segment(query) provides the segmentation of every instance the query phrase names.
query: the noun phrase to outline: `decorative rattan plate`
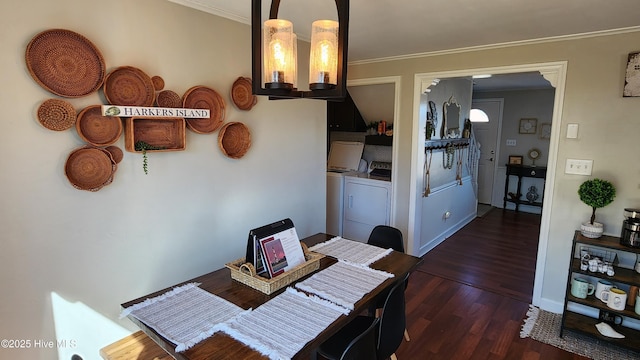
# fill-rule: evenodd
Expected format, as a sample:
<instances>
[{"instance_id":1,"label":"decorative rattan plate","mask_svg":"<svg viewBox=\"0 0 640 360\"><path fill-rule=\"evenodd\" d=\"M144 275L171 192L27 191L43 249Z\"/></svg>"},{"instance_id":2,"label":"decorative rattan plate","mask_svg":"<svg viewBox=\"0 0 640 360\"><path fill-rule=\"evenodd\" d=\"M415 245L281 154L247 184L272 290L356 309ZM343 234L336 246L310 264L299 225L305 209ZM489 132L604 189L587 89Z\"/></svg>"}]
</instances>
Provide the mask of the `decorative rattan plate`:
<instances>
[{"instance_id":1,"label":"decorative rattan plate","mask_svg":"<svg viewBox=\"0 0 640 360\"><path fill-rule=\"evenodd\" d=\"M249 129L243 123L237 122L231 122L224 125L221 129L218 135L218 143L220 148L224 155L231 158L236 159L243 157L251 146L251 135Z\"/></svg>"},{"instance_id":2,"label":"decorative rattan plate","mask_svg":"<svg viewBox=\"0 0 640 360\"><path fill-rule=\"evenodd\" d=\"M239 77L233 84L231 91L231 97L233 102L239 110L250 110L257 102L257 96L252 94L252 82L251 78Z\"/></svg>"},{"instance_id":3,"label":"decorative rattan plate","mask_svg":"<svg viewBox=\"0 0 640 360\"><path fill-rule=\"evenodd\" d=\"M151 79L143 70L130 66L123 66L115 69L106 76L104 83L104 94L109 104L125 106L153 106L155 99L155 89Z\"/></svg>"},{"instance_id":4,"label":"decorative rattan plate","mask_svg":"<svg viewBox=\"0 0 640 360\"><path fill-rule=\"evenodd\" d=\"M76 122L76 129L79 135L85 142L98 147L102 147L111 145L119 139L123 131L123 125L120 117L110 116L103 116L101 112L101 105L93 105L87 107L81 111Z\"/></svg>"},{"instance_id":5,"label":"decorative rattan plate","mask_svg":"<svg viewBox=\"0 0 640 360\"><path fill-rule=\"evenodd\" d=\"M160 91L164 89L165 83L163 78L159 76L152 76L151 78L155 91Z\"/></svg>"},{"instance_id":6,"label":"decorative rattan plate","mask_svg":"<svg viewBox=\"0 0 640 360\"><path fill-rule=\"evenodd\" d=\"M66 101L58 99L47 99L39 107L37 113L38 119L42 125L51 130L59 131L66 130L74 126L76 122L76 112L72 104Z\"/></svg>"},{"instance_id":7,"label":"decorative rattan plate","mask_svg":"<svg viewBox=\"0 0 640 360\"><path fill-rule=\"evenodd\" d=\"M187 127L194 132L202 134L209 134L219 129L223 124L225 116L225 104L223 98L213 89L203 86L195 86L188 90L183 97L183 107L195 109L210 109L210 118L198 119L187 118Z\"/></svg>"},{"instance_id":8,"label":"decorative rattan plate","mask_svg":"<svg viewBox=\"0 0 640 360\"><path fill-rule=\"evenodd\" d=\"M159 107L174 108L178 108L182 107L182 99L179 94L171 90L161 90L157 95L156 102Z\"/></svg>"},{"instance_id":9,"label":"decorative rattan plate","mask_svg":"<svg viewBox=\"0 0 640 360\"><path fill-rule=\"evenodd\" d=\"M109 153L105 150L87 146L74 150L69 156L65 165L65 174L72 185L77 189L91 191L98 191L103 187L111 183L113 179L113 175L116 170L116 165L113 161Z\"/></svg>"},{"instance_id":10,"label":"decorative rattan plate","mask_svg":"<svg viewBox=\"0 0 640 360\"><path fill-rule=\"evenodd\" d=\"M104 149L109 152L111 156L113 161L117 164L121 162L123 158L124 155L122 149L116 146L109 146Z\"/></svg>"},{"instance_id":11,"label":"decorative rattan plate","mask_svg":"<svg viewBox=\"0 0 640 360\"><path fill-rule=\"evenodd\" d=\"M103 56L94 44L83 36L73 31L62 29L51 29L38 34L28 43L25 56L26 64L31 75L37 83L45 89L59 96L74 98L85 96L99 89L105 77L106 68Z\"/></svg>"},{"instance_id":12,"label":"decorative rattan plate","mask_svg":"<svg viewBox=\"0 0 640 360\"><path fill-rule=\"evenodd\" d=\"M166 151L178 151L186 149L186 127L184 118L134 118L126 118L125 131L125 149L130 152L136 152L135 145L139 140L159 149L150 150L146 150L147 152Z\"/></svg>"}]
</instances>

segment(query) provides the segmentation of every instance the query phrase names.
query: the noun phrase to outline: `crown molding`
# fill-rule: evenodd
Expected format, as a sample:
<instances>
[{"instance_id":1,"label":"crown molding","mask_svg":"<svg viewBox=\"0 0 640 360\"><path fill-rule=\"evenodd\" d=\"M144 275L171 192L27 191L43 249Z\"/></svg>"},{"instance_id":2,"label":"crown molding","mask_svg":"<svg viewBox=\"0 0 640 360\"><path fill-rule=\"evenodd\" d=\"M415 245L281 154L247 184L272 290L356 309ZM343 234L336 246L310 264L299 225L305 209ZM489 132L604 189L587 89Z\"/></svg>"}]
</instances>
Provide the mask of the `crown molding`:
<instances>
[{"instance_id":1,"label":"crown molding","mask_svg":"<svg viewBox=\"0 0 640 360\"><path fill-rule=\"evenodd\" d=\"M580 39L615 35L636 32L640 31L640 26L630 27L576 34L558 36L535 39L508 42L451 49L403 55L380 58L362 60L350 61L348 65L362 65L383 62L403 60L437 56L457 54L476 51L499 49L501 48L539 44L562 41L575 40Z\"/></svg>"},{"instance_id":2,"label":"crown molding","mask_svg":"<svg viewBox=\"0 0 640 360\"><path fill-rule=\"evenodd\" d=\"M218 16L226 18L234 21L246 24L251 24L250 18L244 17L232 12L227 11L218 7L212 6L205 1L191 0L167 0L170 2L174 3L199 10L205 12Z\"/></svg>"}]
</instances>

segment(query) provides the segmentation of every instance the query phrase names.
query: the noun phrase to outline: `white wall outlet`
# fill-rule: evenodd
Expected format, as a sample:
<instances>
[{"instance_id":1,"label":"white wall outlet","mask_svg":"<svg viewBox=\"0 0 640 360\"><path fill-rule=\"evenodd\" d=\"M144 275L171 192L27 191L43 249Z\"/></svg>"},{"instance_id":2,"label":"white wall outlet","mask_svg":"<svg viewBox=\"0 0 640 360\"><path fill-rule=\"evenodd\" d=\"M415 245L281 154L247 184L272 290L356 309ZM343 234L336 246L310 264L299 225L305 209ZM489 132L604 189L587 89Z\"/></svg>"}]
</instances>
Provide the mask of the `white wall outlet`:
<instances>
[{"instance_id":1,"label":"white wall outlet","mask_svg":"<svg viewBox=\"0 0 640 360\"><path fill-rule=\"evenodd\" d=\"M516 146L517 142L516 139L507 139L506 142L506 146Z\"/></svg>"},{"instance_id":2,"label":"white wall outlet","mask_svg":"<svg viewBox=\"0 0 640 360\"><path fill-rule=\"evenodd\" d=\"M570 159L566 159L565 173L568 174L585 175L587 176L592 174L593 160L586 160Z\"/></svg>"}]
</instances>

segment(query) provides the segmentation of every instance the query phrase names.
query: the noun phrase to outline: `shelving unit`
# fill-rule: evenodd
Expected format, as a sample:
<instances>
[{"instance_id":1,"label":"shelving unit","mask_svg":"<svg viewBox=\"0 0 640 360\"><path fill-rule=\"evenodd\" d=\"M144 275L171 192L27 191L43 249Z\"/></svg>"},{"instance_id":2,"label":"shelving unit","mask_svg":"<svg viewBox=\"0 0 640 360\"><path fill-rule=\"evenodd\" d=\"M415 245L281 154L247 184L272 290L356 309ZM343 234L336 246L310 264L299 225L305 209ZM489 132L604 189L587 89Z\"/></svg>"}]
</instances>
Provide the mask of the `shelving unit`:
<instances>
[{"instance_id":1,"label":"shelving unit","mask_svg":"<svg viewBox=\"0 0 640 360\"><path fill-rule=\"evenodd\" d=\"M614 310L598 299L594 295L590 295L585 299L574 297L571 293L571 281L575 275L583 275L607 280L619 285L640 286L640 275L633 270L619 267L615 267L615 276L610 276L597 272L592 272L580 269L580 262L578 246L587 246L634 254L640 254L640 248L633 248L621 245L618 237L606 236L596 239L585 237L577 230L574 235L569 272L568 276L560 336L562 337L565 330L575 331L610 343L636 351L640 351L640 331L622 326L615 326L616 331L626 336L624 339L618 339L606 337L600 334L595 326L601 320L574 312L568 308L570 302L609 312L629 318L640 319L640 315L636 314L633 307L627 305L623 311Z\"/></svg>"},{"instance_id":2,"label":"shelving unit","mask_svg":"<svg viewBox=\"0 0 640 360\"><path fill-rule=\"evenodd\" d=\"M507 201L515 204L515 211L518 212L521 204L539 207L543 207L544 181L546 177L547 167L541 167L517 165L506 164L506 177L503 204L503 208L506 208ZM522 177L535 178L543 179L543 186L540 192L540 201L535 201L531 202L525 199L521 199L522 195L521 186L522 188ZM513 198L509 197L509 180L511 176L516 176L518 179L516 194L517 198Z\"/></svg>"}]
</instances>

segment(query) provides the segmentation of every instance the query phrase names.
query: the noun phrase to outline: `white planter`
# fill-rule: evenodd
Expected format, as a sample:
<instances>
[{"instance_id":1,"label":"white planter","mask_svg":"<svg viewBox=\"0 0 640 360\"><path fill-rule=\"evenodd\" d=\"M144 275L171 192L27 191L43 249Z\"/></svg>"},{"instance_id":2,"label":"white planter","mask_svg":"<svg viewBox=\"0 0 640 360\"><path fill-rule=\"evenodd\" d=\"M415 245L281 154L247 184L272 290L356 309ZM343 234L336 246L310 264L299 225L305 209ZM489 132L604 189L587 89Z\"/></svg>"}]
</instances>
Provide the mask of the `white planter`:
<instances>
[{"instance_id":1,"label":"white planter","mask_svg":"<svg viewBox=\"0 0 640 360\"><path fill-rule=\"evenodd\" d=\"M601 223L595 222L591 225L590 222L586 222L581 224L581 228L580 229L583 236L590 238L600 238L603 234L603 224Z\"/></svg>"}]
</instances>

